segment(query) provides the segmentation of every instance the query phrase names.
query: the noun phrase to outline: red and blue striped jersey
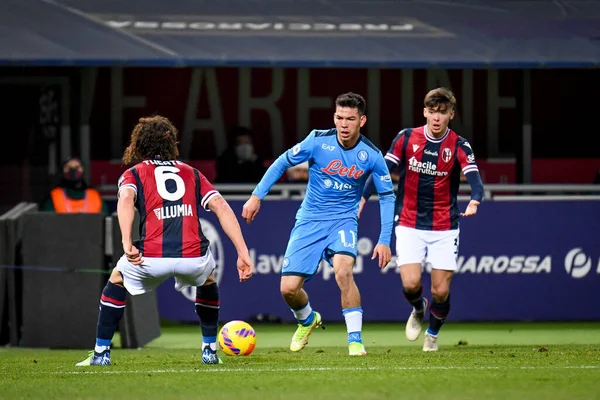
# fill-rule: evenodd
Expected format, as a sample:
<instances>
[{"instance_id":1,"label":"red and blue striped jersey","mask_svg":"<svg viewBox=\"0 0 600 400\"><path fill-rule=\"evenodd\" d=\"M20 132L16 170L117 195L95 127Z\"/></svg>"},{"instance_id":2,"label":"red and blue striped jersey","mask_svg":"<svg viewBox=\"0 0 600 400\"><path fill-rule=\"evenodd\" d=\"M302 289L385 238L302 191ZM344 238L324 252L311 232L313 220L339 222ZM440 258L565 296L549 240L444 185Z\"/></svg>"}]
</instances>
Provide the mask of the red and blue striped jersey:
<instances>
[{"instance_id":1,"label":"red and blue striped jersey","mask_svg":"<svg viewBox=\"0 0 600 400\"><path fill-rule=\"evenodd\" d=\"M144 256L164 258L187 258L204 256L209 246L209 241L203 233L198 214L198 207L208 209L208 202L219 194L210 182L196 169L180 161L145 160L124 172L119 180L118 187L119 192L125 188L132 188L136 194L135 204L140 214L140 238L138 247Z\"/></svg>"},{"instance_id":2,"label":"red and blue striped jersey","mask_svg":"<svg viewBox=\"0 0 600 400\"><path fill-rule=\"evenodd\" d=\"M465 175L478 170L473 152L469 142L450 129L440 138L435 138L428 134L427 126L415 128L402 130L395 138L385 158L399 167L399 180L396 201L396 220L399 225L418 229L440 231L458 228L460 215L457 199L461 170Z\"/></svg>"}]
</instances>

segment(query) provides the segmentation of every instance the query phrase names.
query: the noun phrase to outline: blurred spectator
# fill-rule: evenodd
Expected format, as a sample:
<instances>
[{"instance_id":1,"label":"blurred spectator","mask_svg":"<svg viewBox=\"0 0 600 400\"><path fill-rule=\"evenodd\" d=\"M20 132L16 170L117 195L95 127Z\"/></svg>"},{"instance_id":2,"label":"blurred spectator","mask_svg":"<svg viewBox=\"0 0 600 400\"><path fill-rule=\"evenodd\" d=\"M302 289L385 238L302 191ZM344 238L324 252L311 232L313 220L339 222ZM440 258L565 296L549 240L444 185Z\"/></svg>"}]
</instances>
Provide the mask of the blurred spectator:
<instances>
[{"instance_id":1,"label":"blurred spectator","mask_svg":"<svg viewBox=\"0 0 600 400\"><path fill-rule=\"evenodd\" d=\"M215 181L217 183L258 183L266 171L264 166L264 162L255 152L252 139L252 133L250 129L239 126L233 128L228 134L228 148L217 158L216 165L217 175Z\"/></svg>"},{"instance_id":2,"label":"blurred spectator","mask_svg":"<svg viewBox=\"0 0 600 400\"><path fill-rule=\"evenodd\" d=\"M97 189L89 188L83 178L84 167L78 158L70 158L62 164L62 173L59 185L50 191L49 198L42 204L41 211L45 211L61 213L103 213L108 216L108 208L106 204L102 199L100 194Z\"/></svg>"},{"instance_id":3,"label":"blurred spectator","mask_svg":"<svg viewBox=\"0 0 600 400\"><path fill-rule=\"evenodd\" d=\"M293 183L304 183L308 182L309 170L309 165L307 161L287 169L286 173L288 182Z\"/></svg>"}]
</instances>

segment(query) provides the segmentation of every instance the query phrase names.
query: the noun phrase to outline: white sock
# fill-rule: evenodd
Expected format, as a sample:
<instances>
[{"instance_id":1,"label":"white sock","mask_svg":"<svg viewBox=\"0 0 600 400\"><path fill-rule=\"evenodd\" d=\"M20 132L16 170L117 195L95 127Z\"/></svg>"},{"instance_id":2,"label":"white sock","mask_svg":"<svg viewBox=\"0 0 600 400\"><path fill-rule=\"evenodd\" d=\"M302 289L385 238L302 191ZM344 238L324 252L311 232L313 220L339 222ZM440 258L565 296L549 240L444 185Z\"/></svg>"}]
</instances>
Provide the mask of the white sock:
<instances>
[{"instance_id":1,"label":"white sock","mask_svg":"<svg viewBox=\"0 0 600 400\"><path fill-rule=\"evenodd\" d=\"M313 311L309 301L303 308L297 310L291 309L299 323L301 323L301 324L308 319Z\"/></svg>"},{"instance_id":2,"label":"white sock","mask_svg":"<svg viewBox=\"0 0 600 400\"><path fill-rule=\"evenodd\" d=\"M343 312L345 319L348 333L358 332L362 332L362 325L363 311L361 307L352 308L344 309Z\"/></svg>"},{"instance_id":3,"label":"white sock","mask_svg":"<svg viewBox=\"0 0 600 400\"><path fill-rule=\"evenodd\" d=\"M94 349L94 352L99 353L101 353L105 351L110 349L110 346L102 346L96 345Z\"/></svg>"},{"instance_id":4,"label":"white sock","mask_svg":"<svg viewBox=\"0 0 600 400\"><path fill-rule=\"evenodd\" d=\"M217 350L216 346L216 342L213 342L209 343L203 342L202 347L203 350L206 346L209 346L212 352Z\"/></svg>"}]
</instances>

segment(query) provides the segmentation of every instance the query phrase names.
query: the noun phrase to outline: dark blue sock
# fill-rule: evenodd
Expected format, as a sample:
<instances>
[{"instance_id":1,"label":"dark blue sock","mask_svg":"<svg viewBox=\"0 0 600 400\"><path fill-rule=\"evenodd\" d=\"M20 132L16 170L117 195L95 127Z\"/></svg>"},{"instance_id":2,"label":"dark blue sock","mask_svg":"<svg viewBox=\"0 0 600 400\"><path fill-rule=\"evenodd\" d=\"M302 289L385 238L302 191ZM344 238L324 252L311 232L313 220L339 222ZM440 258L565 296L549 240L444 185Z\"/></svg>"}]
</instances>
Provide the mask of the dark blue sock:
<instances>
[{"instance_id":1,"label":"dark blue sock","mask_svg":"<svg viewBox=\"0 0 600 400\"><path fill-rule=\"evenodd\" d=\"M196 312L200 320L201 329L204 343L216 343L220 302L219 299L219 289L216 283L204 286L200 286L196 288L196 297L195 306Z\"/></svg>"},{"instance_id":2,"label":"dark blue sock","mask_svg":"<svg viewBox=\"0 0 600 400\"><path fill-rule=\"evenodd\" d=\"M423 311L424 307L424 303L422 295L423 289L421 285L418 290L415 292L407 292L405 288L403 292L406 299L415 309L418 313L419 312Z\"/></svg>"},{"instance_id":3,"label":"dark blue sock","mask_svg":"<svg viewBox=\"0 0 600 400\"><path fill-rule=\"evenodd\" d=\"M120 321L124 313L126 302L126 288L114 284L108 281L102 293L100 301L100 311L97 325L96 346L105 347L109 346Z\"/></svg>"},{"instance_id":4,"label":"dark blue sock","mask_svg":"<svg viewBox=\"0 0 600 400\"><path fill-rule=\"evenodd\" d=\"M439 332L449 313L450 307L450 294L444 302L439 303L434 299L432 299L432 303L430 307L430 313L429 326L426 332L432 335L437 336Z\"/></svg>"}]
</instances>

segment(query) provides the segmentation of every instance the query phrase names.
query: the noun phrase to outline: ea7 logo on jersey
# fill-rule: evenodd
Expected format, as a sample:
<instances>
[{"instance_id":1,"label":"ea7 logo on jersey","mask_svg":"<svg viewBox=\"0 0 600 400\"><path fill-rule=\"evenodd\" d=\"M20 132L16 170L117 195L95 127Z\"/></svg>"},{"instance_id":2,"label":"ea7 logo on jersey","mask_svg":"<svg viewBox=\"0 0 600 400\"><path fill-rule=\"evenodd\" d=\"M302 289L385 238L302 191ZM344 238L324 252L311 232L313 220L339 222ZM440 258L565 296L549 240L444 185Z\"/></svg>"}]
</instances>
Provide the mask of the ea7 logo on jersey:
<instances>
[{"instance_id":1,"label":"ea7 logo on jersey","mask_svg":"<svg viewBox=\"0 0 600 400\"><path fill-rule=\"evenodd\" d=\"M358 179L364 174L364 170L357 169L357 166L353 164L350 168L344 166L341 160L336 159L331 161L325 168L321 168L321 171L329 175L338 175L343 177L346 176L350 178Z\"/></svg>"},{"instance_id":2,"label":"ea7 logo on jersey","mask_svg":"<svg viewBox=\"0 0 600 400\"><path fill-rule=\"evenodd\" d=\"M335 148L335 146L330 145L323 143L321 147L326 150L333 151Z\"/></svg>"}]
</instances>

